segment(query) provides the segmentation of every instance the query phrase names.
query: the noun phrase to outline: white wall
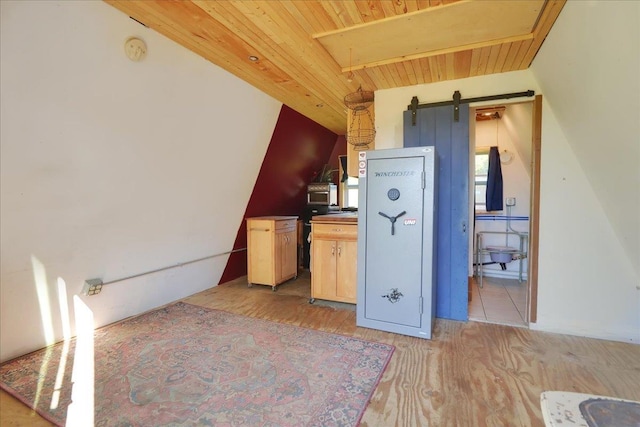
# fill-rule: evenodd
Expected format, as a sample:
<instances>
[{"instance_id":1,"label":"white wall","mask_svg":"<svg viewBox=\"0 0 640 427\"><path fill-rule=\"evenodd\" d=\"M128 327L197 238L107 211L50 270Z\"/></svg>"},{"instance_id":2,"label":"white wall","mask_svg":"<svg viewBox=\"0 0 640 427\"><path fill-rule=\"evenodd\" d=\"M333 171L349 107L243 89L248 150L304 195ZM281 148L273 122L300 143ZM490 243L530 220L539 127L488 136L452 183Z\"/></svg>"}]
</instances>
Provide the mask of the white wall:
<instances>
[{"instance_id":1,"label":"white wall","mask_svg":"<svg viewBox=\"0 0 640 427\"><path fill-rule=\"evenodd\" d=\"M639 49L631 50L624 43L613 43L620 34L627 34L632 47L637 47L637 25L639 2L630 2L633 6L613 2L612 8L620 7L631 16L621 20L618 13L602 14L602 21L583 24L604 41L593 44L589 38L571 39L574 44L566 44L560 39L577 25L575 17L582 18L581 9L593 7L592 2L568 2L537 57L532 71L527 70L410 87L377 91L375 104L377 133L376 148L402 147L402 114L414 94L424 103L451 99L454 90L460 90L464 98L520 91L531 89L543 94L542 133L540 239L538 322L530 326L535 329L634 342L640 342L640 315L639 278L630 261L629 250L634 245L623 244L616 231L616 218L633 218L636 226L640 213L633 196L639 193L636 181L639 168L637 152L629 141L639 142L635 124L626 123L620 127L619 111L625 110L624 117L640 118L640 107L637 102L638 72L632 75L620 69L637 69ZM572 50L585 53L594 58L608 57L605 51L620 48L630 60L599 70L599 75L573 67L565 61L545 60L546 55L562 56ZM593 186L592 166L612 152L616 152L614 158L627 157L613 173L617 182L623 182L622 186L607 186L608 198L601 198L599 190ZM595 86L596 94L613 92L619 105L612 111L602 110L601 119L595 120L591 106L573 89L568 94L558 88L562 84L589 93ZM603 205L611 198L618 200L627 196L631 200L619 205L627 211L614 217L605 212ZM577 156L573 147L580 144L600 146L586 164L581 164L583 155ZM542 83L570 74L579 77L579 85L562 77L546 91L541 91L538 82L538 73ZM563 47L548 54L544 48L555 43ZM603 138L603 129L610 129L613 137ZM628 229L632 240L636 229L632 223ZM539 61L552 64L548 67L536 66ZM631 88L633 93L621 91L620 86ZM571 113L563 112L564 108L574 109ZM574 129L580 129L579 136L574 135ZM611 36L607 29L616 27ZM562 98L556 107L554 100ZM560 114L556 117L556 108L560 108Z\"/></svg>"},{"instance_id":2,"label":"white wall","mask_svg":"<svg viewBox=\"0 0 640 427\"><path fill-rule=\"evenodd\" d=\"M540 288L538 326L544 329L640 342L640 29L640 2L616 1L567 2L531 68L544 94L548 109L554 110L551 118L543 114L542 189L540 251L540 281L555 285Z\"/></svg>"},{"instance_id":3,"label":"white wall","mask_svg":"<svg viewBox=\"0 0 640 427\"><path fill-rule=\"evenodd\" d=\"M639 281L602 207L601 201L589 183L588 176L564 135L562 127L553 114L547 114L550 106L546 105L543 111L540 222L538 320L533 327L541 330L640 343L640 308L635 287Z\"/></svg>"},{"instance_id":4,"label":"white wall","mask_svg":"<svg viewBox=\"0 0 640 427\"><path fill-rule=\"evenodd\" d=\"M514 151L517 156L514 161L522 167L529 176L531 171L532 129L532 113L533 103L528 102L524 103L507 104L506 113L502 120L502 122L508 135Z\"/></svg>"},{"instance_id":5,"label":"white wall","mask_svg":"<svg viewBox=\"0 0 640 427\"><path fill-rule=\"evenodd\" d=\"M532 70L549 101L571 148L585 172L587 179L624 250L623 255L635 270L636 275L640 276L640 43L640 1L593 1L567 2L552 30L533 63Z\"/></svg>"},{"instance_id":6,"label":"white wall","mask_svg":"<svg viewBox=\"0 0 640 427\"><path fill-rule=\"evenodd\" d=\"M60 300L71 305L71 297L80 292L85 279L98 278L109 281L230 250L282 104L162 36L142 26L103 2L27 1L1 1L1 200L0 361L23 354L62 337ZM220 257L105 286L99 296L83 297L99 326L130 316L216 285L226 264L227 256ZM137 35L146 41L149 55L140 63L129 62L124 53L124 40ZM58 277L66 282L66 294L58 298Z\"/></svg>"}]
</instances>

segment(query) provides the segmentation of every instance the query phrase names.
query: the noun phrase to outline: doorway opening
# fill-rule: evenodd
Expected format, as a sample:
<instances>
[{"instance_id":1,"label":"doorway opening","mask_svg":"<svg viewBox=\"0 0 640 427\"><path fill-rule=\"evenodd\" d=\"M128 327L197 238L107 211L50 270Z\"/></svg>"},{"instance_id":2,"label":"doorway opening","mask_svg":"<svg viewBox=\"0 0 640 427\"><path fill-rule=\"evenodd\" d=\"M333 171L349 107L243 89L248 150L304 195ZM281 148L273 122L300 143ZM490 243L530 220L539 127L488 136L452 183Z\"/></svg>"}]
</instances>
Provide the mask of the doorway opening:
<instances>
[{"instance_id":1,"label":"doorway opening","mask_svg":"<svg viewBox=\"0 0 640 427\"><path fill-rule=\"evenodd\" d=\"M534 204L531 195L536 172L532 165L534 151L534 101L508 104L504 103L473 108L470 113L470 157L471 167L470 188L472 195L471 209L473 232L469 242L471 263L469 302L469 320L527 327L530 321L530 297L529 276L532 208Z\"/></svg>"}]
</instances>

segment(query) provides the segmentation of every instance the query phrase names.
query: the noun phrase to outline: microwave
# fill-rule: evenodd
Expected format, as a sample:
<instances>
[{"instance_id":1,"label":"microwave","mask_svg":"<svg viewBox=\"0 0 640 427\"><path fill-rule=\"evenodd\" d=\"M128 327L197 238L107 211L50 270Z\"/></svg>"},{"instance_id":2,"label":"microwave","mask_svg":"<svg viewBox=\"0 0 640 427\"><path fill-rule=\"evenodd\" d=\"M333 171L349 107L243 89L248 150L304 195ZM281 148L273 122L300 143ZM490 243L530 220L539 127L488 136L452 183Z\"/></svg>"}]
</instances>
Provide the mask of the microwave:
<instances>
[{"instance_id":1,"label":"microwave","mask_svg":"<svg viewBox=\"0 0 640 427\"><path fill-rule=\"evenodd\" d=\"M308 185L307 192L307 204L311 205L334 206L338 206L337 187L334 183L312 183Z\"/></svg>"}]
</instances>

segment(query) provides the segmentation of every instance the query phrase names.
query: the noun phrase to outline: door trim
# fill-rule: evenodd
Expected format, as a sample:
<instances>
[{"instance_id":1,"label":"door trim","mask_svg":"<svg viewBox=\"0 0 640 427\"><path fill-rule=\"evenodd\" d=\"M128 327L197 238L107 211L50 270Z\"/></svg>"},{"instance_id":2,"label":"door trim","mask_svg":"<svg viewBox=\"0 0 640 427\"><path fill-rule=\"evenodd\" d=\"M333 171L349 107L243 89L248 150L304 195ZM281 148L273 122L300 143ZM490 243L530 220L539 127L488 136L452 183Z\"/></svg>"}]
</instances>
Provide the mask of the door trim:
<instances>
[{"instance_id":1,"label":"door trim","mask_svg":"<svg viewBox=\"0 0 640 427\"><path fill-rule=\"evenodd\" d=\"M537 321L538 276L539 248L539 225L540 191L541 139L542 111L542 95L536 95L533 102L532 121L532 146L530 204L531 210L530 214L529 247L529 276L528 319L529 323Z\"/></svg>"}]
</instances>

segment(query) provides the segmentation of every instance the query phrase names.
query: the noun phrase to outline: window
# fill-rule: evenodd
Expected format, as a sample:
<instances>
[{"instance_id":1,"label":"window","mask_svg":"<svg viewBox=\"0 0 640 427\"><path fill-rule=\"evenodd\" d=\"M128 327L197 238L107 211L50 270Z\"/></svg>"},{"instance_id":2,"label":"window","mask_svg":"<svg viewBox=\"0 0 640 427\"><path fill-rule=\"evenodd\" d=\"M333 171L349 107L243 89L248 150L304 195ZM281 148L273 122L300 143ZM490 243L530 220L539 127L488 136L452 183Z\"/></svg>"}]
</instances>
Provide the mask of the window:
<instances>
[{"instance_id":1,"label":"window","mask_svg":"<svg viewBox=\"0 0 640 427\"><path fill-rule=\"evenodd\" d=\"M344 191L344 200L343 207L349 207L358 208L358 178L354 177L348 177L348 180L345 182L343 187Z\"/></svg>"},{"instance_id":2,"label":"window","mask_svg":"<svg viewBox=\"0 0 640 427\"><path fill-rule=\"evenodd\" d=\"M488 149L481 149L476 151L475 158L475 211L486 211L486 195L489 159L489 153Z\"/></svg>"}]
</instances>

